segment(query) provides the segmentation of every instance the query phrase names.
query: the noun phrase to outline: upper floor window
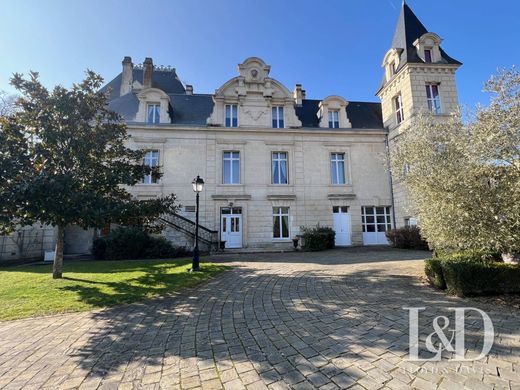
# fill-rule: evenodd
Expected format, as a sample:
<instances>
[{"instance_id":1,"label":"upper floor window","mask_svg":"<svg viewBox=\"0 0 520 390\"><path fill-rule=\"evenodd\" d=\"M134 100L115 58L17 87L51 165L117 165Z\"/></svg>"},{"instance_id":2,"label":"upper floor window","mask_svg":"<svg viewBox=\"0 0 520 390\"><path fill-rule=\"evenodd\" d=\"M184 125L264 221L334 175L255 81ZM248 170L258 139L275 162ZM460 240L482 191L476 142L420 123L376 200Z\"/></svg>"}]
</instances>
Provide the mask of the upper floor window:
<instances>
[{"instance_id":1,"label":"upper floor window","mask_svg":"<svg viewBox=\"0 0 520 390\"><path fill-rule=\"evenodd\" d=\"M160 123L160 104L156 103L151 103L147 105L147 123Z\"/></svg>"},{"instance_id":2,"label":"upper floor window","mask_svg":"<svg viewBox=\"0 0 520 390\"><path fill-rule=\"evenodd\" d=\"M397 62L393 61L390 66L391 66L391 71L392 75L395 75L397 72L397 68L396 63Z\"/></svg>"},{"instance_id":3,"label":"upper floor window","mask_svg":"<svg viewBox=\"0 0 520 390\"><path fill-rule=\"evenodd\" d=\"M400 94L393 98L395 99L394 100L395 112L397 124L400 124L404 119L404 112L401 95Z\"/></svg>"},{"instance_id":4,"label":"upper floor window","mask_svg":"<svg viewBox=\"0 0 520 390\"><path fill-rule=\"evenodd\" d=\"M288 184L287 165L287 152L272 152L272 184Z\"/></svg>"},{"instance_id":5,"label":"upper floor window","mask_svg":"<svg viewBox=\"0 0 520 390\"><path fill-rule=\"evenodd\" d=\"M424 59L426 63L432 63L432 50L430 49L425 49L424 52Z\"/></svg>"},{"instance_id":6,"label":"upper floor window","mask_svg":"<svg viewBox=\"0 0 520 390\"><path fill-rule=\"evenodd\" d=\"M238 127L238 106L234 104L228 104L226 105L225 106L225 126L228 127Z\"/></svg>"},{"instance_id":7,"label":"upper floor window","mask_svg":"<svg viewBox=\"0 0 520 390\"><path fill-rule=\"evenodd\" d=\"M331 153L331 172L332 184L345 184L345 153Z\"/></svg>"},{"instance_id":8,"label":"upper floor window","mask_svg":"<svg viewBox=\"0 0 520 390\"><path fill-rule=\"evenodd\" d=\"M273 207L273 238L278 239L284 239L289 238L289 207Z\"/></svg>"},{"instance_id":9,"label":"upper floor window","mask_svg":"<svg viewBox=\"0 0 520 390\"><path fill-rule=\"evenodd\" d=\"M428 106L429 110L434 113L437 114L441 113L441 105L439 92L439 88L438 84L426 84L426 91Z\"/></svg>"},{"instance_id":10,"label":"upper floor window","mask_svg":"<svg viewBox=\"0 0 520 390\"><path fill-rule=\"evenodd\" d=\"M329 110L328 112L328 116L329 128L339 128L339 111L337 110Z\"/></svg>"},{"instance_id":11,"label":"upper floor window","mask_svg":"<svg viewBox=\"0 0 520 390\"><path fill-rule=\"evenodd\" d=\"M240 184L240 152L236 151L230 151L228 152L224 152L223 157L223 184Z\"/></svg>"},{"instance_id":12,"label":"upper floor window","mask_svg":"<svg viewBox=\"0 0 520 390\"><path fill-rule=\"evenodd\" d=\"M284 128L284 108L281 106L274 106L276 107L272 107L272 127L275 128Z\"/></svg>"},{"instance_id":13,"label":"upper floor window","mask_svg":"<svg viewBox=\"0 0 520 390\"><path fill-rule=\"evenodd\" d=\"M143 164L148 167L155 168L159 166L159 151L157 150L150 150L145 153L144 160ZM153 173L155 172L151 172L151 173L144 176L143 179L143 183L146 184L153 184L158 182L157 178Z\"/></svg>"}]
</instances>

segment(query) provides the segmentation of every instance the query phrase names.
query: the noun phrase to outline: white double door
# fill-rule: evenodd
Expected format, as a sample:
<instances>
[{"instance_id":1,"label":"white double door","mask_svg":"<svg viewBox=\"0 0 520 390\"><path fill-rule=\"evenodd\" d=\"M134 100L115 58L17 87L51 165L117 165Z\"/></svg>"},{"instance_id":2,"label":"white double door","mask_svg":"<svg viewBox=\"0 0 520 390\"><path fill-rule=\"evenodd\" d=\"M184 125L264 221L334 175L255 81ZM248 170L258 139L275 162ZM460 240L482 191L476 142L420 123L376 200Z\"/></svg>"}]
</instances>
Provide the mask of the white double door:
<instances>
[{"instance_id":1,"label":"white double door","mask_svg":"<svg viewBox=\"0 0 520 390\"><path fill-rule=\"evenodd\" d=\"M225 248L242 248L242 219L241 208L226 208L221 210L221 241L225 241Z\"/></svg>"},{"instance_id":2,"label":"white double door","mask_svg":"<svg viewBox=\"0 0 520 390\"><path fill-rule=\"evenodd\" d=\"M333 206L333 223L335 234L335 246L347 246L351 245L351 220L350 215L348 212L348 206Z\"/></svg>"}]
</instances>

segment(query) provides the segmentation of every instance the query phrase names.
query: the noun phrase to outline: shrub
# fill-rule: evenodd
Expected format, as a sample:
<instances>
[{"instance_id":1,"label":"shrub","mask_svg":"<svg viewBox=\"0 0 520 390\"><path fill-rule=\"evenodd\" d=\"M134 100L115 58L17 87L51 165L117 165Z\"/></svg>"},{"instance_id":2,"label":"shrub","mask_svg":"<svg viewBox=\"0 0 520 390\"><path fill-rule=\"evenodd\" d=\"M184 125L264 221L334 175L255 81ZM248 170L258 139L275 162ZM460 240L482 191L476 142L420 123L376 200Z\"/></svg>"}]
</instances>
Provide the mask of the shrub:
<instances>
[{"instance_id":1,"label":"shrub","mask_svg":"<svg viewBox=\"0 0 520 390\"><path fill-rule=\"evenodd\" d=\"M174 247L168 240L163 237L157 237L151 236L146 232L141 229L132 227L122 227L112 231L106 236L95 239L92 248L92 253L96 259L116 260L125 259L160 258L164 258L177 257L186 254L186 249Z\"/></svg>"},{"instance_id":2,"label":"shrub","mask_svg":"<svg viewBox=\"0 0 520 390\"><path fill-rule=\"evenodd\" d=\"M318 224L314 227L309 228L307 227L301 227L302 235L304 239L304 249L311 251L319 251L327 249L333 249L335 245L335 232L332 228L328 227L323 227Z\"/></svg>"},{"instance_id":3,"label":"shrub","mask_svg":"<svg viewBox=\"0 0 520 390\"><path fill-rule=\"evenodd\" d=\"M428 250L428 243L424 240L420 234L420 229L416 226L407 226L402 228L394 229L390 230L386 232L386 236L390 242L392 247L396 248L407 249L411 249Z\"/></svg>"},{"instance_id":4,"label":"shrub","mask_svg":"<svg viewBox=\"0 0 520 390\"><path fill-rule=\"evenodd\" d=\"M499 261L500 257L497 253L487 250L466 250L461 252L438 251L434 254L434 258L425 262L425 272L430 284L438 288L447 289L449 293L460 296L483 295L511 293L520 293L520 264L505 264Z\"/></svg>"},{"instance_id":5,"label":"shrub","mask_svg":"<svg viewBox=\"0 0 520 390\"><path fill-rule=\"evenodd\" d=\"M425 273L430 284L437 288L444 290L446 289L446 282L443 273L442 267L441 260L437 259L428 259L425 263Z\"/></svg>"},{"instance_id":6,"label":"shrub","mask_svg":"<svg viewBox=\"0 0 520 390\"><path fill-rule=\"evenodd\" d=\"M453 250L442 250L436 249L433 253L433 258L454 260L469 261L500 262L502 261L501 254L495 251L488 249L482 249L478 250L474 249L462 250L457 251Z\"/></svg>"},{"instance_id":7,"label":"shrub","mask_svg":"<svg viewBox=\"0 0 520 390\"><path fill-rule=\"evenodd\" d=\"M520 293L520 265L514 264L506 264L498 262L468 261L452 260L442 260L442 268L444 277L446 281L448 292L461 296L482 295L515 293Z\"/></svg>"}]
</instances>

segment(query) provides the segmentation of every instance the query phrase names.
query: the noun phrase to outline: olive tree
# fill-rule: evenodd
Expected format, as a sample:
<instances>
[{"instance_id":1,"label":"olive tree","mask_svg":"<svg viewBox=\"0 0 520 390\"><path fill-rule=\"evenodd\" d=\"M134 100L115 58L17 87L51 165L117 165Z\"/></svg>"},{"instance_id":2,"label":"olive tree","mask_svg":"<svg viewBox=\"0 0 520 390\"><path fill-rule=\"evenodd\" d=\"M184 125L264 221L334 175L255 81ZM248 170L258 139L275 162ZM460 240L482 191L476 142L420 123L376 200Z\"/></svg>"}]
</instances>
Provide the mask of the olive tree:
<instances>
[{"instance_id":1,"label":"olive tree","mask_svg":"<svg viewBox=\"0 0 520 390\"><path fill-rule=\"evenodd\" d=\"M57 85L51 92L42 85L34 71L28 79L17 73L10 82L21 94L13 113L0 117L0 231L5 234L19 227L39 222L57 226L57 239L53 271L53 278L62 278L64 234L66 225L75 224L85 228L103 227L108 223L126 224L138 220L142 223L152 223L161 214L172 211L176 208L174 195L147 200L139 200L132 197L127 188L141 181L145 174L161 175L158 171L142 165L143 151L129 149L127 145L128 136L125 125L118 114L108 109L106 94L100 91L103 79L92 71L87 71L86 79L68 89Z\"/></svg>"},{"instance_id":2,"label":"olive tree","mask_svg":"<svg viewBox=\"0 0 520 390\"><path fill-rule=\"evenodd\" d=\"M397 140L390 155L391 170L394 178L402 183L408 191L414 210L420 221L422 234L434 248L494 249L504 254L520 253L520 73L514 68L501 71L486 83L485 90L492 94L488 107L478 107L469 120L463 121L459 112L445 120L440 120L432 115L423 113L417 116L409 127Z\"/></svg>"}]
</instances>

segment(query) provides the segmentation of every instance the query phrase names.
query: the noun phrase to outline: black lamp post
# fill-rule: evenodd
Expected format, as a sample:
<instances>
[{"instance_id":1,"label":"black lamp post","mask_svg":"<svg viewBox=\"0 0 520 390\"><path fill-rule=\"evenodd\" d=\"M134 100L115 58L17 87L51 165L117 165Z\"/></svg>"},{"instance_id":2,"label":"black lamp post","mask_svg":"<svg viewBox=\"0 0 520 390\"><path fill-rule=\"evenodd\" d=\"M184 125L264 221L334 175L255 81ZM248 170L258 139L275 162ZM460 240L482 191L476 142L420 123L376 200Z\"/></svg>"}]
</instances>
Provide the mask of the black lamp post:
<instances>
[{"instance_id":1,"label":"black lamp post","mask_svg":"<svg viewBox=\"0 0 520 390\"><path fill-rule=\"evenodd\" d=\"M202 178L198 175L192 182L193 190L196 194L196 215L195 238L195 247L193 253L192 268L191 270L192 272L200 270L199 263L199 250L198 241L199 219L199 193L203 190L204 182Z\"/></svg>"}]
</instances>

